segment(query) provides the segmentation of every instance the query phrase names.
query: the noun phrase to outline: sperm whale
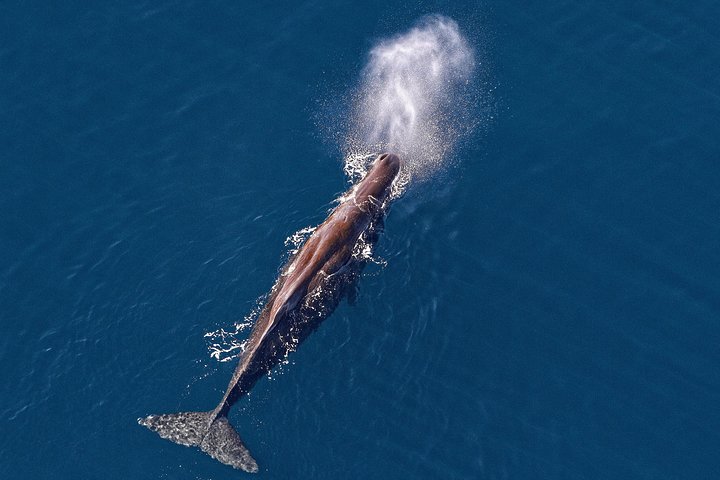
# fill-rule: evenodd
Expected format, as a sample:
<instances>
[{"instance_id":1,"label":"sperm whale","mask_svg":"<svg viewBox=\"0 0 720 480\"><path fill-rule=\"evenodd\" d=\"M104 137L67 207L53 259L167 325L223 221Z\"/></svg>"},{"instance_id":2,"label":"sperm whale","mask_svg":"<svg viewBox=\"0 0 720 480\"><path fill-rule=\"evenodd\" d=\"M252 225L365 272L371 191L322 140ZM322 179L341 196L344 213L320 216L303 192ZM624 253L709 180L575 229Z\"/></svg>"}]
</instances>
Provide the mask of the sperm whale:
<instances>
[{"instance_id":1,"label":"sperm whale","mask_svg":"<svg viewBox=\"0 0 720 480\"><path fill-rule=\"evenodd\" d=\"M213 410L154 415L138 419L138 423L158 433L161 437L186 446L196 446L221 463L252 473L258 472L258 465L227 417L232 406L253 388L256 382L265 375L302 342L334 309L357 280L364 261L354 253L359 241L374 243L388 207L392 185L400 170L400 159L396 154L387 153L378 156L365 176L342 197L343 201L333 209L328 217L313 233L282 269L252 330L234 373L222 398Z\"/></svg>"}]
</instances>

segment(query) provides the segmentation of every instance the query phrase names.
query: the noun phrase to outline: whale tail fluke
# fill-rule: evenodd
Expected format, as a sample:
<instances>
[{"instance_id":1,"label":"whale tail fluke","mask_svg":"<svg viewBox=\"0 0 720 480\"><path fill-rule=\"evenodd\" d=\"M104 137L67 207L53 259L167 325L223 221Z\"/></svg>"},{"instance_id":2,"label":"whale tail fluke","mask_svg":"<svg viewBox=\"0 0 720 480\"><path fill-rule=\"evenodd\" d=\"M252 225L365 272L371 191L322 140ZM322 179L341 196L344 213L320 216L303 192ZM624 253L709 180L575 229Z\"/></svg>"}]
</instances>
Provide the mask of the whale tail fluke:
<instances>
[{"instance_id":1,"label":"whale tail fluke","mask_svg":"<svg viewBox=\"0 0 720 480\"><path fill-rule=\"evenodd\" d=\"M185 412L173 414L153 415L138 419L138 423L158 433L161 437L182 445L198 447L213 458L224 464L252 473L258 472L258 466L238 434L225 416L219 416L213 420L214 412Z\"/></svg>"}]
</instances>

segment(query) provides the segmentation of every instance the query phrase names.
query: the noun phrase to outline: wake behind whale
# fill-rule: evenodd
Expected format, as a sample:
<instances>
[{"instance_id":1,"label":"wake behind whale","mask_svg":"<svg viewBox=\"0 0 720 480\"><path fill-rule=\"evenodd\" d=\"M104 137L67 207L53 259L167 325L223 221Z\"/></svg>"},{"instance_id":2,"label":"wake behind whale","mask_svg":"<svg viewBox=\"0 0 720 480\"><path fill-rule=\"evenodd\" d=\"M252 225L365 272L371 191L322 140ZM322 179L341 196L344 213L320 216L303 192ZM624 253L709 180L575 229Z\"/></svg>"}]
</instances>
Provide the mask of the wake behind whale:
<instances>
[{"instance_id":1,"label":"wake behind whale","mask_svg":"<svg viewBox=\"0 0 720 480\"><path fill-rule=\"evenodd\" d=\"M243 344L236 369L221 400L212 410L153 415L137 419L140 424L158 433L161 437L186 446L195 446L224 464L253 473L260 468L227 418L231 407L249 392L258 380L266 375L304 340L320 323L330 315L344 296L352 291L365 264L369 261L390 202L399 197L409 181L422 180L441 168L462 130L469 127L462 122L461 86L472 72L473 54L452 20L438 16L426 18L408 33L380 43L372 50L368 66L363 73L360 87L355 91L345 141L345 169L353 183L324 222L316 228L304 230L309 235L299 249L291 255L267 296L247 340ZM378 151L399 152L401 157L392 153L372 154Z\"/></svg>"}]
</instances>

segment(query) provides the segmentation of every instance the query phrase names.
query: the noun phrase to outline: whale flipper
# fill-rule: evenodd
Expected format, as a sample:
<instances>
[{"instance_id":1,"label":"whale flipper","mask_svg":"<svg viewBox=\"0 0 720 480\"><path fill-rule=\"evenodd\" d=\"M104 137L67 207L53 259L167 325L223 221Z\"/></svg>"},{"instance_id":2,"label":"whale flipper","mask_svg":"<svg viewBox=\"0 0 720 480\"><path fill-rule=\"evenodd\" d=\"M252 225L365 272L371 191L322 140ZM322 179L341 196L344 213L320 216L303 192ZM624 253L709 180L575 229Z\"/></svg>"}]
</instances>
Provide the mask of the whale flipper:
<instances>
[{"instance_id":1,"label":"whale flipper","mask_svg":"<svg viewBox=\"0 0 720 480\"><path fill-rule=\"evenodd\" d=\"M222 416L212 419L215 413L211 412L183 412L174 414L154 415L138 419L138 423L158 433L161 437L182 445L198 447L213 458L227 465L252 473L258 472L258 465L226 417Z\"/></svg>"}]
</instances>

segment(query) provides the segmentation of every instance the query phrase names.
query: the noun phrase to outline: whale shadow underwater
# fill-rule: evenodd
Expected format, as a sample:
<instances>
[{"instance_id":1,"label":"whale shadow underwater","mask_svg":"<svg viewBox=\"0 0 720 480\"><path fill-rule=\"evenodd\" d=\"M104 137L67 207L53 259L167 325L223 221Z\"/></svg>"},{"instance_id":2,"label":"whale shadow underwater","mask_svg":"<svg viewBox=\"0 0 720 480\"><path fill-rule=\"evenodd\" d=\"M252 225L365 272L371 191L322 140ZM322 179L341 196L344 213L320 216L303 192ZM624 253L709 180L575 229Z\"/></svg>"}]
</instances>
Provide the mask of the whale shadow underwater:
<instances>
[{"instance_id":1,"label":"whale shadow underwater","mask_svg":"<svg viewBox=\"0 0 720 480\"><path fill-rule=\"evenodd\" d=\"M319 226L282 268L281 273L267 296L267 300L254 325L223 397L213 410L147 416L138 419L138 423L158 433L161 437L182 445L197 447L221 463L252 473L258 472L258 465L227 418L229 411L235 403L251 390L258 380L268 373L314 331L335 309L344 296L352 294L367 260L356 250L362 246L372 246L377 242L391 199L392 188L400 170L400 160L397 155L386 153L378 156L365 176L341 197L342 201Z\"/></svg>"}]
</instances>

